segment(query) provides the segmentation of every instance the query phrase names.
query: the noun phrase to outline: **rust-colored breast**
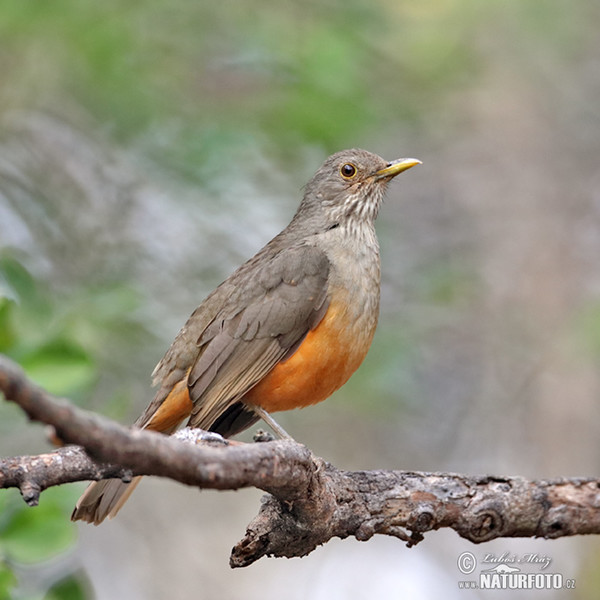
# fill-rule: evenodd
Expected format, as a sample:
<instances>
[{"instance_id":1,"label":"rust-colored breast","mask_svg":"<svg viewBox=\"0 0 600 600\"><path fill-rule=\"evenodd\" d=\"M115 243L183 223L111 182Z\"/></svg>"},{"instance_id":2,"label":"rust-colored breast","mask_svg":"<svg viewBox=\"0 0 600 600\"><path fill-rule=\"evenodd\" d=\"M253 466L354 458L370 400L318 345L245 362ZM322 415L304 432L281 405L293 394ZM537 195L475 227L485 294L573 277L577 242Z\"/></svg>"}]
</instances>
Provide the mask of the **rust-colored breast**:
<instances>
[{"instance_id":1,"label":"rust-colored breast","mask_svg":"<svg viewBox=\"0 0 600 600\"><path fill-rule=\"evenodd\" d=\"M374 326L368 326L363 319L354 320L349 318L346 303L332 302L327 312L317 327L309 333L297 351L288 359L280 363L264 378L244 396L243 401L249 404L256 404L268 412L274 412L303 407L323 401L344 384L361 364L370 346L374 331Z\"/></svg>"}]
</instances>

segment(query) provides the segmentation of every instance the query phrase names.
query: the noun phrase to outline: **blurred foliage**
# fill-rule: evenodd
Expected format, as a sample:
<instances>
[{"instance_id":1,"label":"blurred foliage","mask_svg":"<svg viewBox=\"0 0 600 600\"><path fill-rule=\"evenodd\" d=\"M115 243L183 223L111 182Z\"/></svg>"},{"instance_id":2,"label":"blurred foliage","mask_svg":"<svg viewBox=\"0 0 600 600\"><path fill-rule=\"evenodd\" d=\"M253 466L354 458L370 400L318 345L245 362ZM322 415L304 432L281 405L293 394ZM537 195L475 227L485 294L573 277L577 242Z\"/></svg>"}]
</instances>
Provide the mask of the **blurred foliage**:
<instances>
[{"instance_id":1,"label":"blurred foliage","mask_svg":"<svg viewBox=\"0 0 600 600\"><path fill-rule=\"evenodd\" d=\"M2 560L0 560L0 600L9 600L11 596L11 592L14 588L16 584L16 578L13 572L7 564Z\"/></svg>"},{"instance_id":2,"label":"blurred foliage","mask_svg":"<svg viewBox=\"0 0 600 600\"><path fill-rule=\"evenodd\" d=\"M69 289L56 291L41 278L34 278L11 250L5 249L0 255L0 351L10 356L22 366L33 380L52 394L69 397L72 401L88 401L101 382L99 362L106 365L117 360L112 354L112 344L116 336L138 347L149 335L137 310L141 302L139 294L125 282L106 281L101 285L82 286L74 292ZM117 418L123 415L123 395L128 386L121 382L116 382L107 388L107 396L103 401L108 404L110 413ZM110 410L112 396L116 401Z\"/></svg>"},{"instance_id":3,"label":"blurred foliage","mask_svg":"<svg viewBox=\"0 0 600 600\"><path fill-rule=\"evenodd\" d=\"M74 599L87 598L83 575L74 571L60 578L58 584L46 566L56 562L57 558L74 549L77 538L77 527L68 519L78 492L70 487L57 487L44 491L39 507L31 508L24 503L17 490L10 490L0 495L0 599L19 598L55 598Z\"/></svg>"},{"instance_id":4,"label":"blurred foliage","mask_svg":"<svg viewBox=\"0 0 600 600\"><path fill-rule=\"evenodd\" d=\"M57 487L44 491L39 507L30 508L24 503L17 490L5 493L0 498L0 551L7 562L14 563L29 564L48 560L57 554L64 552L74 545L76 538L76 527L68 520L78 494L68 487Z\"/></svg>"},{"instance_id":5,"label":"blurred foliage","mask_svg":"<svg viewBox=\"0 0 600 600\"><path fill-rule=\"evenodd\" d=\"M53 585L44 596L42 600L84 600L91 597L87 580L83 574L76 574L60 580Z\"/></svg>"},{"instance_id":6,"label":"blurred foliage","mask_svg":"<svg viewBox=\"0 0 600 600\"><path fill-rule=\"evenodd\" d=\"M67 111L79 104L108 126L119 141L140 141L160 162L200 179L224 167L239 147L249 149L261 139L275 145L278 156L297 156L297 144L315 143L331 152L351 143L370 128L382 129L390 122L423 118L422 105L443 102L443 92L455 87L477 67L468 32L478 13L474 2L469 10L460 10L454 3L429 1L418 6L354 0L347 2L272 3L261 1L252 4L220 3L192 3L180 0L166 4L158 0L123 5L115 0L104 2L65 0L43 4L33 2L10 3L2 8L0 31L3 40L2 65L6 84L0 92L0 101L9 106L37 103L57 109L66 102ZM248 19L249 9L261 14L261 19ZM452 26L439 27L450 18Z\"/></svg>"},{"instance_id":7,"label":"blurred foliage","mask_svg":"<svg viewBox=\"0 0 600 600\"><path fill-rule=\"evenodd\" d=\"M125 285L119 285L105 290L94 288L80 291L81 296L55 294L41 281L37 281L11 253L7 251L0 255L0 329L0 351L10 356L22 365L33 380L53 394L67 396L75 400L88 396L99 377L96 359L102 348L105 332L128 325L122 319L135 308Z\"/></svg>"},{"instance_id":8,"label":"blurred foliage","mask_svg":"<svg viewBox=\"0 0 600 600\"><path fill-rule=\"evenodd\" d=\"M17 258L15 253L5 249L0 255L0 351L18 361L31 379L53 394L81 401L90 397L100 382L99 363L102 356L106 355L105 340L118 330L124 335L135 332L135 325L125 316L135 312L138 297L124 284L107 284L102 288L79 289L77 294L56 293L41 278L35 279ZM27 507L16 490L0 494L0 599L13 597L11 590L16 589L14 598L76 600L90 597L83 575L69 566L62 568L63 575L59 581L44 575L57 558L74 548L77 537L77 526L68 519L81 489L72 486L48 489L43 493L38 508ZM1 405L0 433L7 434L22 417L20 411ZM124 395L125 386L119 386L112 402L108 399L107 411L120 418L131 400Z\"/></svg>"},{"instance_id":9,"label":"blurred foliage","mask_svg":"<svg viewBox=\"0 0 600 600\"><path fill-rule=\"evenodd\" d=\"M79 398L89 395L98 378L98 371L93 348L86 336L79 335L76 325L77 315L61 307L59 299L52 296L42 283L36 281L14 256L6 251L0 255L0 351L18 361L33 380L53 394ZM27 592L18 592L15 598L61 598L74 600L86 597L79 576L67 575L55 588L53 582L40 577L37 587L28 583L33 573L45 570L48 562L74 548L78 531L69 518L79 490L69 487L59 487L44 491L39 507L31 508L24 503L16 489L0 493L0 599L13 598L11 590L24 588ZM21 416L18 411L10 412L4 403L1 408L0 433L6 433L14 427L12 415Z\"/></svg>"}]
</instances>

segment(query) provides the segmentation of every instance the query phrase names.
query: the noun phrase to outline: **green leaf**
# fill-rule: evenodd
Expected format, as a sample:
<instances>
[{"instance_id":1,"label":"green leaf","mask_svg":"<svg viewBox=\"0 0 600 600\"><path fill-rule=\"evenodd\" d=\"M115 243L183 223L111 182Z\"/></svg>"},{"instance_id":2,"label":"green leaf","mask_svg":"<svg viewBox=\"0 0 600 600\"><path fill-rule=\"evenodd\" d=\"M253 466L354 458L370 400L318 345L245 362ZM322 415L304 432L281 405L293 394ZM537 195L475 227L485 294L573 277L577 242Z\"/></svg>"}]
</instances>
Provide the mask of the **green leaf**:
<instances>
[{"instance_id":1,"label":"green leaf","mask_svg":"<svg viewBox=\"0 0 600 600\"><path fill-rule=\"evenodd\" d=\"M34 381L52 394L62 396L69 396L88 386L94 381L96 374L95 366L91 358L81 347L66 339L58 339L43 346L20 358L20 364Z\"/></svg>"},{"instance_id":2,"label":"green leaf","mask_svg":"<svg viewBox=\"0 0 600 600\"><path fill-rule=\"evenodd\" d=\"M36 281L26 268L15 258L7 252L0 255L0 295L15 300L17 303L33 313L48 315L50 306L46 299L41 295Z\"/></svg>"},{"instance_id":3,"label":"green leaf","mask_svg":"<svg viewBox=\"0 0 600 600\"><path fill-rule=\"evenodd\" d=\"M85 599L91 596L88 593L88 586L84 577L74 574L60 580L50 588L44 597L44 600L87 600Z\"/></svg>"},{"instance_id":4,"label":"green leaf","mask_svg":"<svg viewBox=\"0 0 600 600\"><path fill-rule=\"evenodd\" d=\"M31 508L24 506L15 512L0 532L0 551L12 561L28 564L47 560L58 554L66 551L77 541L77 528L69 519L69 511L73 502L73 493L69 490L58 488L52 488L43 493L39 507Z\"/></svg>"},{"instance_id":5,"label":"green leaf","mask_svg":"<svg viewBox=\"0 0 600 600\"><path fill-rule=\"evenodd\" d=\"M16 584L16 578L14 574L7 564L4 561L0 560L0 600L9 600L12 596L11 591Z\"/></svg>"},{"instance_id":6,"label":"green leaf","mask_svg":"<svg viewBox=\"0 0 600 600\"><path fill-rule=\"evenodd\" d=\"M0 352L5 352L16 342L16 335L12 315L15 304L14 301L5 296L2 296L2 292L0 289Z\"/></svg>"}]
</instances>

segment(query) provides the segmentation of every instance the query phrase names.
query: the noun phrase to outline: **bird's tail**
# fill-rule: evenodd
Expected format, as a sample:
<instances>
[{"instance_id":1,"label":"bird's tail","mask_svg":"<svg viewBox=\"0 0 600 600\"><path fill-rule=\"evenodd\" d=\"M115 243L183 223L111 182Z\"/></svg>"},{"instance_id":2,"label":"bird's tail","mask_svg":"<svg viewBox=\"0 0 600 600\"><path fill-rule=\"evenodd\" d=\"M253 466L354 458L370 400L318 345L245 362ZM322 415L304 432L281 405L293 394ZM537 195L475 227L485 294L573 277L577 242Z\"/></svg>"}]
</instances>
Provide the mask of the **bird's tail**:
<instances>
[{"instance_id":1,"label":"bird's tail","mask_svg":"<svg viewBox=\"0 0 600 600\"><path fill-rule=\"evenodd\" d=\"M80 520L97 525L101 523L105 518L113 518L130 496L141 479L141 475L134 478L130 483L126 483L119 479L109 479L97 481L90 484L78 501L71 516L72 521Z\"/></svg>"},{"instance_id":2,"label":"bird's tail","mask_svg":"<svg viewBox=\"0 0 600 600\"><path fill-rule=\"evenodd\" d=\"M119 479L110 479L97 481L90 484L78 501L71 516L72 521L80 520L98 525L106 518L113 518L128 499L141 479L138 475L130 483L126 483ZM135 426L169 435L177 430L180 423L191 414L192 406L187 387L186 378L184 378L173 387L165 399L155 407L154 403L149 406L150 412L145 413L136 422Z\"/></svg>"}]
</instances>

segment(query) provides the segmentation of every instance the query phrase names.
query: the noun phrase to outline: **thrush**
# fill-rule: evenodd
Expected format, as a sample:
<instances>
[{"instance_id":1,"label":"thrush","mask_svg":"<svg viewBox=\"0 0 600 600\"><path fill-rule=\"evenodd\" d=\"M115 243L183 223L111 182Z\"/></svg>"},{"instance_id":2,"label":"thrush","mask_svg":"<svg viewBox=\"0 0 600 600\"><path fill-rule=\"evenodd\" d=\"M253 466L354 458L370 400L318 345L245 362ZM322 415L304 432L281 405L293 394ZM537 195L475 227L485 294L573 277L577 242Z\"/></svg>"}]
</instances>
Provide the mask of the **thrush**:
<instances>
[{"instance_id":1,"label":"thrush","mask_svg":"<svg viewBox=\"0 0 600 600\"><path fill-rule=\"evenodd\" d=\"M378 319L380 296L380 264L379 247L374 225L388 183L399 174L421 162L411 157L390 162L363 149L350 149L329 156L306 186L302 201L288 226L224 281L193 312L152 374L157 393L134 426L171 435L182 423L230 437L263 418L281 435L286 435L269 415L273 412L308 406L326 399L349 379L364 359L371 344ZM114 479L91 483L78 502L71 518L97 524L116 514L139 482L139 476L129 483Z\"/></svg>"}]
</instances>

